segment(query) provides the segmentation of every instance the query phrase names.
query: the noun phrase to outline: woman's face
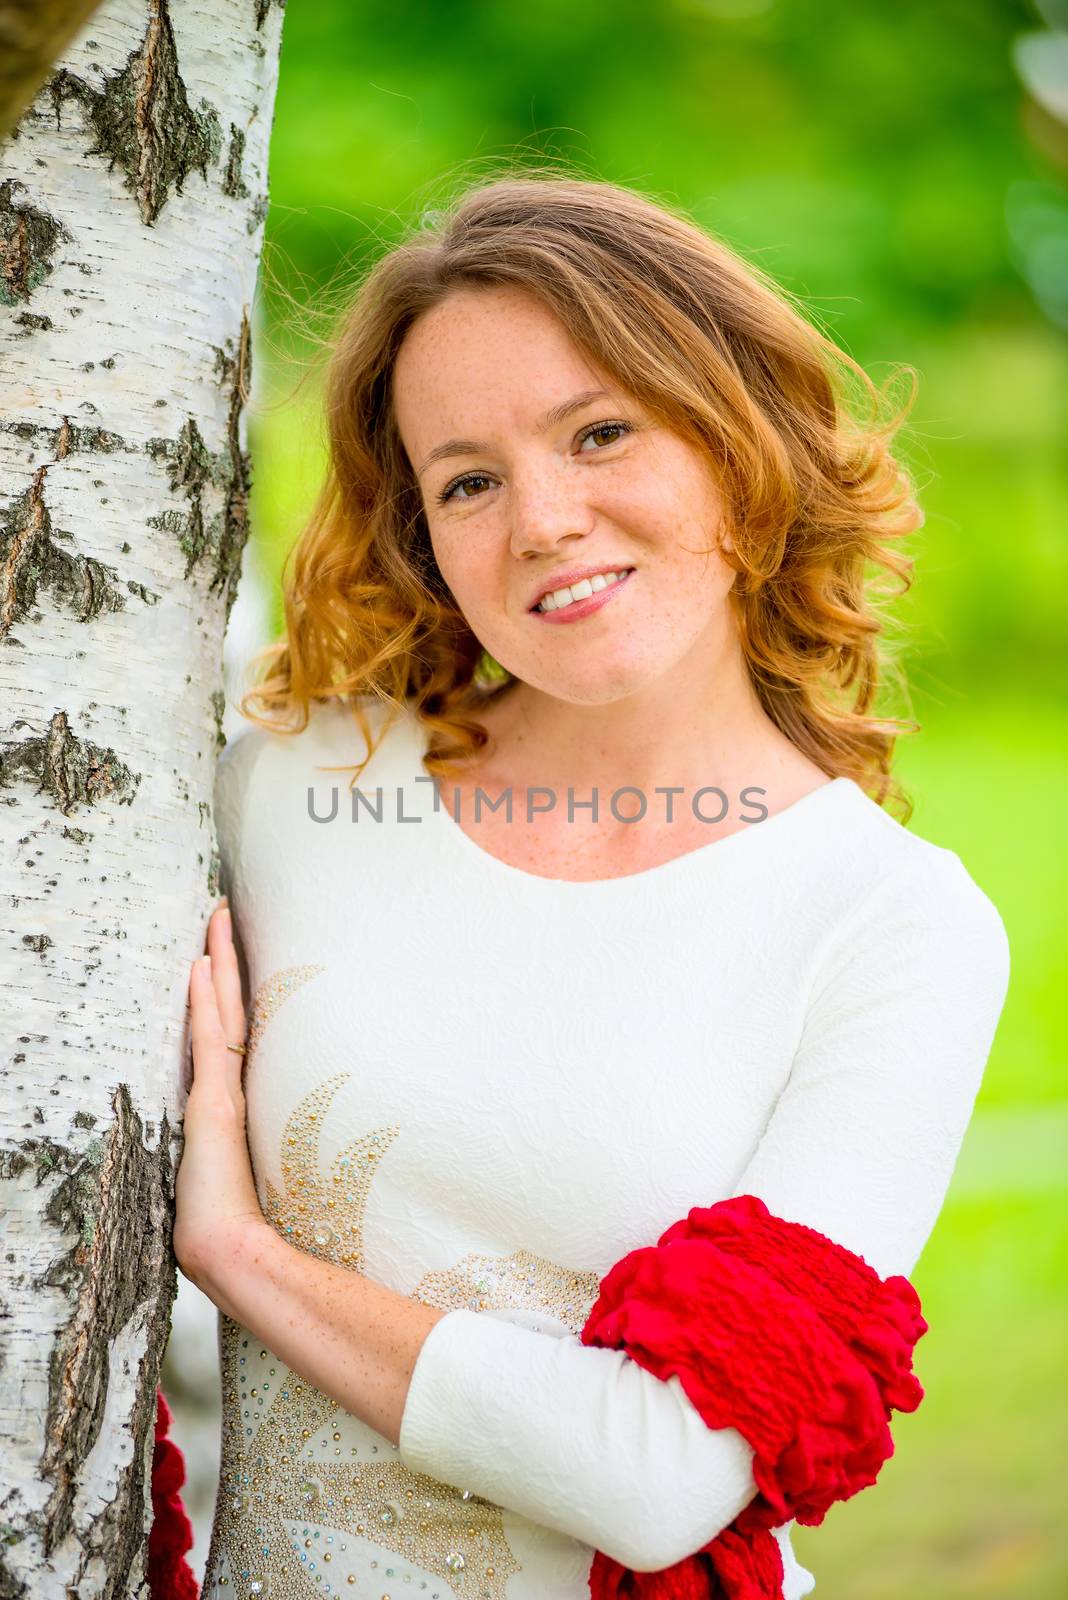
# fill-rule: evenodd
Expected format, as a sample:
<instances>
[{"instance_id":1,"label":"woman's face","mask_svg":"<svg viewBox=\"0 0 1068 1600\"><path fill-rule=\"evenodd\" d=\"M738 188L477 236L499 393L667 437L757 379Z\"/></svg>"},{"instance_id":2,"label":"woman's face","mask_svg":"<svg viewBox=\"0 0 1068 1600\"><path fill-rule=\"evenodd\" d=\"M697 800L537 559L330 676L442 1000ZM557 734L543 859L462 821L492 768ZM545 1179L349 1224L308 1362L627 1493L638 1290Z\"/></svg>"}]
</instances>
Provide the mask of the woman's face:
<instances>
[{"instance_id":1,"label":"woman's face","mask_svg":"<svg viewBox=\"0 0 1068 1600\"><path fill-rule=\"evenodd\" d=\"M518 679L547 694L577 704L603 704L643 689L681 666L709 683L735 632L727 598L735 573L713 548L721 537L723 505L710 469L696 449L655 420L624 390L590 363L548 308L519 288L456 289L411 327L398 354L393 377L396 425L421 490L435 560L456 602L483 647ZM627 578L543 615L534 605L542 594L568 584L575 568L608 574L629 570Z\"/></svg>"}]
</instances>

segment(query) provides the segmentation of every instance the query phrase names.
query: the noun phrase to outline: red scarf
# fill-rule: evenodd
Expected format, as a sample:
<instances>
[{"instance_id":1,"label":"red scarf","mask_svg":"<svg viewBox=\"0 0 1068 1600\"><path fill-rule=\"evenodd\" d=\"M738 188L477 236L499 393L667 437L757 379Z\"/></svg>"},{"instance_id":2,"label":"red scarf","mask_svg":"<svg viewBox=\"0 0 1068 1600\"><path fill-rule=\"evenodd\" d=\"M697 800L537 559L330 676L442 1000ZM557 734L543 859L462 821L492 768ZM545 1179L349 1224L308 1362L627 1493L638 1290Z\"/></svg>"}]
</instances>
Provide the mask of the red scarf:
<instances>
[{"instance_id":1,"label":"red scarf","mask_svg":"<svg viewBox=\"0 0 1068 1600\"><path fill-rule=\"evenodd\" d=\"M182 1453L174 1441L166 1437L173 1416L160 1388L157 1392L157 1409L151 1485L153 1512L153 1520L150 1534L147 1572L151 1600L198 1600L199 1588L194 1574L184 1557L193 1544L193 1529L181 1501L180 1490L185 1480L185 1468Z\"/></svg>"},{"instance_id":2,"label":"red scarf","mask_svg":"<svg viewBox=\"0 0 1068 1600\"><path fill-rule=\"evenodd\" d=\"M924 1392L912 1369L913 1346L927 1329L917 1293L905 1276L882 1278L859 1256L805 1225L784 1221L755 1196L744 1195L692 1210L650 1246L632 1251L609 1270L581 1335L582 1343L620 1349L662 1380L675 1376L709 1428L735 1427L754 1449L753 1472L759 1493L728 1527L697 1553L658 1573L636 1573L597 1551L590 1573L590 1596L600 1600L782 1600L783 1568L779 1545L770 1530L788 1520L818 1526L831 1506L873 1483L894 1448L888 1425L891 1410L915 1411Z\"/></svg>"}]
</instances>

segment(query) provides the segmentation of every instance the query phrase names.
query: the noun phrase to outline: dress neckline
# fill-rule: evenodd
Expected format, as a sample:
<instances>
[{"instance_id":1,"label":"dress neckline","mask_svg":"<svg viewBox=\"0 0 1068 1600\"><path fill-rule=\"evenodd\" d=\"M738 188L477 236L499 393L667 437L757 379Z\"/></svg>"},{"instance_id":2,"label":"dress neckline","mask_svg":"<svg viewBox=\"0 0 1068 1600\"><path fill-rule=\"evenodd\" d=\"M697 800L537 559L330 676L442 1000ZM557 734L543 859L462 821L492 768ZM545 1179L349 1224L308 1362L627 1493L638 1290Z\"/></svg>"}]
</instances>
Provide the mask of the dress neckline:
<instances>
[{"instance_id":1,"label":"dress neckline","mask_svg":"<svg viewBox=\"0 0 1068 1600\"><path fill-rule=\"evenodd\" d=\"M603 878L575 880L531 872L500 859L470 837L446 808L433 782L432 817L457 853L480 858L481 869L516 884L527 883L544 886L575 897L625 885L647 888L688 866L693 869L731 857L741 846L743 839L767 836L770 829L773 839L819 814L851 789L863 794L853 779L841 775L815 787L786 807L757 822L750 823L721 838L713 839L660 863L637 871ZM430 735L410 709L407 714L416 750L420 775L430 780L424 761ZM726 851L727 857L714 853Z\"/></svg>"}]
</instances>

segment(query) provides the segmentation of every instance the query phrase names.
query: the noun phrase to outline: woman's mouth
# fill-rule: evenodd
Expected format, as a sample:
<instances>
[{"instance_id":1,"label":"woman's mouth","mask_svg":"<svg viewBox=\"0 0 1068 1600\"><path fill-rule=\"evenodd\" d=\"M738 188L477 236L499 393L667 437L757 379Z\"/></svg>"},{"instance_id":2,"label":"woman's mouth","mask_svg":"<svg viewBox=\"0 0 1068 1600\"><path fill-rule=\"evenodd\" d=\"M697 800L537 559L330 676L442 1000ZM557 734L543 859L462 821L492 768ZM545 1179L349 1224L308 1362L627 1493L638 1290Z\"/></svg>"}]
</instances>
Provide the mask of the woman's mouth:
<instances>
[{"instance_id":1,"label":"woman's mouth","mask_svg":"<svg viewBox=\"0 0 1068 1600\"><path fill-rule=\"evenodd\" d=\"M603 607L621 589L626 586L635 568L623 568L614 573L600 574L544 596L529 615L541 622L562 623L580 620Z\"/></svg>"}]
</instances>

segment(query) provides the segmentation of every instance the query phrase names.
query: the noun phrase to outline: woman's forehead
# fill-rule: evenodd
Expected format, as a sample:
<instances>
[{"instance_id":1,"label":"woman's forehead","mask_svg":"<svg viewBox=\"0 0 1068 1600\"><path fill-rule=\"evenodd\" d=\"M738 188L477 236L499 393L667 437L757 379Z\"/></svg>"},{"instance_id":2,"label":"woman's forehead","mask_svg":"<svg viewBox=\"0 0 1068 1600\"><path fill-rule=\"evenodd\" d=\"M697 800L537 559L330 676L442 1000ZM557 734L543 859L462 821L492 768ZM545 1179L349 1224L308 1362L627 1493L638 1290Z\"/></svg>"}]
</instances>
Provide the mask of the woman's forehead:
<instances>
[{"instance_id":1,"label":"woman's forehead","mask_svg":"<svg viewBox=\"0 0 1068 1600\"><path fill-rule=\"evenodd\" d=\"M394 405L398 426L416 450L435 447L436 439L424 440L426 429L462 432L476 423L533 426L552 408L581 391L620 390L612 378L594 365L552 312L521 291L488 289L484 291L457 291L426 313L410 329L396 358L393 383Z\"/></svg>"}]
</instances>

